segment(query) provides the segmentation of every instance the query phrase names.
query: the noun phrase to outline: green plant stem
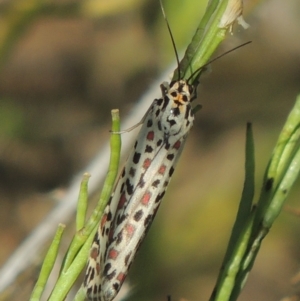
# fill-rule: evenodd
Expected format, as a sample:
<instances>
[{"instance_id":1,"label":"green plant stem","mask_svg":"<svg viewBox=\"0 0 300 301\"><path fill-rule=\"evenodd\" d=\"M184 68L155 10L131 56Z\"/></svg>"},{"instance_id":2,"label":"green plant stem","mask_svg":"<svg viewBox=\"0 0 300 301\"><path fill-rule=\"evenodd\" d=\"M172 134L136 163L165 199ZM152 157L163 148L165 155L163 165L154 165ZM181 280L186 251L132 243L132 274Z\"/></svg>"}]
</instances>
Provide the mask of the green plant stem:
<instances>
[{"instance_id":1,"label":"green plant stem","mask_svg":"<svg viewBox=\"0 0 300 301\"><path fill-rule=\"evenodd\" d=\"M206 64L221 42L225 39L228 28L223 28L219 27L219 22L228 4L228 0L211 0L208 5L205 13L199 24L198 28L196 29L195 34L185 53L184 57L180 63L180 73L183 79L188 79L195 71L200 69L204 65ZM173 76L173 80L178 80L178 69L176 69ZM198 76L195 74L194 79Z\"/></svg>"},{"instance_id":2,"label":"green plant stem","mask_svg":"<svg viewBox=\"0 0 300 301\"><path fill-rule=\"evenodd\" d=\"M112 133L110 143L111 141L111 155L109 169L98 205L85 227L76 232L65 257L62 269L56 284L53 289L49 301L63 301L70 289L86 264L86 261L88 257L89 251L103 211L109 199L118 172L118 168L120 157L121 140L120 135L115 133L120 131L120 123L118 110L112 110ZM78 211L80 211L77 215L77 228L81 225L83 219L86 213L86 204L88 196L87 192L89 174L85 174L83 178L79 195Z\"/></svg>"},{"instance_id":3,"label":"green plant stem","mask_svg":"<svg viewBox=\"0 0 300 301\"><path fill-rule=\"evenodd\" d=\"M234 289L236 278L241 268L244 256L247 250L248 244L251 236L254 216L254 211L251 211L254 193L254 173L255 167L253 134L251 124L247 124L245 155L246 159L245 162L245 178L243 191L235 223L233 227L226 254L223 261L221 270L215 287L212 295L209 301L229 301Z\"/></svg>"},{"instance_id":4,"label":"green plant stem","mask_svg":"<svg viewBox=\"0 0 300 301\"><path fill-rule=\"evenodd\" d=\"M55 261L57 257L58 251L60 244L63 232L64 232L65 226L61 224L58 227L57 231L45 257L40 273L39 277L33 290L30 299L30 301L39 301L44 290L46 284L48 280L50 274L53 268Z\"/></svg>"},{"instance_id":5,"label":"green plant stem","mask_svg":"<svg viewBox=\"0 0 300 301\"><path fill-rule=\"evenodd\" d=\"M93 229L98 225L104 209L111 195L115 181L117 176L120 159L121 144L120 127L119 110L112 110L112 122L113 120L112 126L110 144L111 150L111 154L108 172L106 177L100 197L97 206L93 212L90 218L87 222L85 227L85 231L89 233Z\"/></svg>"},{"instance_id":6,"label":"green plant stem","mask_svg":"<svg viewBox=\"0 0 300 301\"><path fill-rule=\"evenodd\" d=\"M112 132L110 141L111 151L110 161L108 171L103 187L99 201L91 216L87 222L84 228L80 229L75 235L70 245L69 251L66 255L63 267L63 271L66 272L77 253L84 243L91 232L95 233L96 229L98 226L104 209L108 201L112 191L118 171L119 162L120 160L121 140L120 135L115 133L120 131L120 127L119 110L112 110ZM87 185L88 175L85 175L86 178L82 181L78 206L77 213L77 217L80 216L80 220L85 219L87 198L88 197L87 190Z\"/></svg>"},{"instance_id":7,"label":"green plant stem","mask_svg":"<svg viewBox=\"0 0 300 301\"><path fill-rule=\"evenodd\" d=\"M61 273L48 301L63 301L66 297L67 294L71 288L86 264L86 259L90 249L95 233L92 231L90 235L74 259L71 265L66 271Z\"/></svg>"},{"instance_id":8,"label":"green plant stem","mask_svg":"<svg viewBox=\"0 0 300 301\"><path fill-rule=\"evenodd\" d=\"M298 96L294 107L291 111L282 130L265 173L264 181L258 203L253 209L247 218L247 211L249 211L250 201L253 197L254 183L252 177L254 170L251 166L251 156L249 161L250 165L245 169L249 171L248 178L246 172L246 181L250 186L243 191L242 203L240 207L245 206L245 212L244 216L246 222L241 224L240 232L236 231L236 235L240 236L238 240L234 239L235 243L231 246L231 240L229 250L226 255L223 265L216 287L210 300L227 301L236 301L254 263L263 239L268 233L271 227L281 211L287 196L299 175L300 169L300 96Z\"/></svg>"},{"instance_id":9,"label":"green plant stem","mask_svg":"<svg viewBox=\"0 0 300 301\"><path fill-rule=\"evenodd\" d=\"M88 181L90 177L90 174L86 173L83 176L82 182L81 183L78 201L76 219L76 231L78 231L82 229L84 227L85 223L86 214L88 203Z\"/></svg>"}]
</instances>

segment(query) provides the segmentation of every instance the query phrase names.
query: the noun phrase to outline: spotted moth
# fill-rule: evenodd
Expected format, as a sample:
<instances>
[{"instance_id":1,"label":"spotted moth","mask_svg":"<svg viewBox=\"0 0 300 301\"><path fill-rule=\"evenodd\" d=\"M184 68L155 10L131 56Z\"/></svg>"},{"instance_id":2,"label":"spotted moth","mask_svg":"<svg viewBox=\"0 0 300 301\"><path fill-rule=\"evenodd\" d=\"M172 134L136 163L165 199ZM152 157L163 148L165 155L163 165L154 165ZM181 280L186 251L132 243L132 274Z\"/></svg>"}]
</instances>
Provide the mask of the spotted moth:
<instances>
[{"instance_id":1,"label":"spotted moth","mask_svg":"<svg viewBox=\"0 0 300 301\"><path fill-rule=\"evenodd\" d=\"M196 97L196 86L189 83L193 76L198 77L201 72L202 68L193 73L189 80L182 79L180 75L179 61L174 41L169 25L162 7L163 16L164 15L174 48L178 65L178 81L164 82L161 86L161 98L155 99L142 120L142 125L136 141L118 180L110 199L106 207L92 245L84 282L86 293L89 300L98 301L110 301L115 298L123 283L137 251L143 240L153 220L171 179L177 162L183 149L187 136L193 124L194 118L191 103Z\"/></svg>"},{"instance_id":2,"label":"spotted moth","mask_svg":"<svg viewBox=\"0 0 300 301\"><path fill-rule=\"evenodd\" d=\"M91 248L89 260L84 283L89 300L110 301L114 299L127 275L128 270L141 243L150 226L165 193L177 162L183 149L187 135L193 124L194 116L191 106L191 102L195 97L195 87L182 79L161 85L162 97L154 100L143 120L143 124L137 138L132 151L118 180L113 193L105 210Z\"/></svg>"}]
</instances>

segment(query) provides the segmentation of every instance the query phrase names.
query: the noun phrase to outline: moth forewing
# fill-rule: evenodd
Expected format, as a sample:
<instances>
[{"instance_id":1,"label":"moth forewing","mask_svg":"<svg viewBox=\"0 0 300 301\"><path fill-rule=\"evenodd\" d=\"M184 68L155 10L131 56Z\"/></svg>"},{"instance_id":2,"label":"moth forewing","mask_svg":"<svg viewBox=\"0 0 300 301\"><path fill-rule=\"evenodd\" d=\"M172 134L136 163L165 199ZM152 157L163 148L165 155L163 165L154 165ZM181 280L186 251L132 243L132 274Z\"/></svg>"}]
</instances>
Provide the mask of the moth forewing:
<instances>
[{"instance_id":1,"label":"moth forewing","mask_svg":"<svg viewBox=\"0 0 300 301\"><path fill-rule=\"evenodd\" d=\"M136 253L144 237L150 226L162 199L168 186L176 164L182 151L188 133L193 123L194 117L191 110L190 101L192 97L191 91L195 91L184 79L175 82L161 84L162 98L154 100L143 120L144 121L133 148L122 171L112 195L102 218L92 247L84 285L87 291L87 295L90 300L111 301L116 295L121 287Z\"/></svg>"}]
</instances>

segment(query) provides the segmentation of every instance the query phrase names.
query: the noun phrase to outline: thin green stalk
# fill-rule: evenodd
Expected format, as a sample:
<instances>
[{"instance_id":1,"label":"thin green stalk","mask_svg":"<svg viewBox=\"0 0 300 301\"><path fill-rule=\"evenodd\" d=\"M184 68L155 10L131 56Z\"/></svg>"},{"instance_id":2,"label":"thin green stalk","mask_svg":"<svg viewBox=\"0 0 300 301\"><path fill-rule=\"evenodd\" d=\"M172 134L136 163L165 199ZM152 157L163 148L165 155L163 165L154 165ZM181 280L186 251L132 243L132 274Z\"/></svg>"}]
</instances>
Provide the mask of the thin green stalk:
<instances>
[{"instance_id":1,"label":"thin green stalk","mask_svg":"<svg viewBox=\"0 0 300 301\"><path fill-rule=\"evenodd\" d=\"M47 282L50 274L53 268L55 261L57 257L58 251L63 233L65 228L65 225L60 224L58 227L57 231L45 257L39 276L31 295L30 300L31 301L39 301L45 288Z\"/></svg>"},{"instance_id":2,"label":"thin green stalk","mask_svg":"<svg viewBox=\"0 0 300 301\"><path fill-rule=\"evenodd\" d=\"M254 209L245 222L239 233L240 235L232 249L231 256L227 261L225 261L221 270L220 277L209 301L231 301L235 300L232 296L237 287L237 283L238 276L241 270L244 270L243 259L247 250L253 227L253 222L255 214L255 210Z\"/></svg>"},{"instance_id":3,"label":"thin green stalk","mask_svg":"<svg viewBox=\"0 0 300 301\"><path fill-rule=\"evenodd\" d=\"M223 261L221 270L215 287L212 295L209 301L229 301L234 289L236 278L242 266L243 258L247 249L249 241L251 236L254 216L254 211L251 211L254 193L254 171L255 167L254 150L254 142L251 124L247 125L245 154L246 152L245 168L245 178L243 191L235 223L233 227L226 254Z\"/></svg>"},{"instance_id":4,"label":"thin green stalk","mask_svg":"<svg viewBox=\"0 0 300 301\"><path fill-rule=\"evenodd\" d=\"M88 202L88 183L90 176L87 172L83 176L81 183L80 188L77 207L76 218L76 232L65 256L62 266L62 273L66 272L72 263L75 257L82 246L86 242L88 235L84 230L83 231L86 217L86 213Z\"/></svg>"},{"instance_id":5,"label":"thin green stalk","mask_svg":"<svg viewBox=\"0 0 300 301\"><path fill-rule=\"evenodd\" d=\"M88 238L74 259L71 265L66 271L61 273L49 298L48 301L63 301L66 297L69 291L77 279L81 272L84 267L85 267L86 263L87 253L88 255L94 236L95 232L91 232L90 236Z\"/></svg>"},{"instance_id":6,"label":"thin green stalk","mask_svg":"<svg viewBox=\"0 0 300 301\"><path fill-rule=\"evenodd\" d=\"M111 140L111 155L109 169L101 196L95 212L94 211L86 226L80 229L79 228L83 226L86 213L86 209L88 197L88 183L89 175L85 174L82 181L79 195L78 210L76 224L77 231L71 243L64 260L63 266L57 281L49 298L52 301L60 301L64 300L70 289L86 264L86 262L91 245L104 208L109 199L117 175L120 156L121 140L120 135L115 133L120 131L120 123L118 110L112 110L112 120L113 120ZM33 300L39 300L45 284L47 280L46 276L49 274L49 268L45 271L44 267L41 272L41 280L37 283L37 287L33 293ZM53 265L56 258L58 248L58 244L56 244L55 252L53 251L53 247L50 248L47 255L47 262L49 262Z\"/></svg>"},{"instance_id":7,"label":"thin green stalk","mask_svg":"<svg viewBox=\"0 0 300 301\"><path fill-rule=\"evenodd\" d=\"M113 189L113 185L115 182L117 176L120 159L121 144L120 127L119 110L112 110L112 122L113 120L112 126L110 144L111 150L111 154L108 172L106 177L100 197L97 206L93 212L90 218L87 222L85 227L85 231L89 233L93 229L98 225L104 209L108 201Z\"/></svg>"},{"instance_id":8,"label":"thin green stalk","mask_svg":"<svg viewBox=\"0 0 300 301\"><path fill-rule=\"evenodd\" d=\"M199 70L202 66L206 64L222 41L224 40L229 29L229 26L225 27L220 27L219 24L228 4L228 0L213 0L209 2L206 11L197 28L191 42L187 48L184 57L180 63L180 73L183 79L188 79L193 74L194 80L197 76L197 74L194 74L195 71ZM178 69L176 69L173 76L173 80L178 80Z\"/></svg>"},{"instance_id":9,"label":"thin green stalk","mask_svg":"<svg viewBox=\"0 0 300 301\"><path fill-rule=\"evenodd\" d=\"M85 227L81 228L75 235L71 243L68 251L65 257L63 267L63 271L66 272L73 260L76 255L84 243L91 232L95 233L95 230L98 226L104 209L108 201L110 196L118 173L118 169L120 158L121 144L121 140L120 135L115 133L120 131L120 127L119 110L112 110L112 132L110 140L111 152L110 161L107 175L103 185L103 188L97 205L88 221L86 222ZM82 182L81 187L78 208L77 219L79 215L80 222L81 224L83 219L85 219L87 198L88 197L87 190L87 178Z\"/></svg>"},{"instance_id":10,"label":"thin green stalk","mask_svg":"<svg viewBox=\"0 0 300 301\"><path fill-rule=\"evenodd\" d=\"M83 176L82 182L81 183L79 195L78 200L77 210L76 215L76 231L77 231L81 230L84 226L85 224L86 214L88 203L88 183L90 176L90 174L86 173Z\"/></svg>"},{"instance_id":11,"label":"thin green stalk","mask_svg":"<svg viewBox=\"0 0 300 301\"><path fill-rule=\"evenodd\" d=\"M287 195L294 181L297 177L299 171L297 165L297 155L300 145L300 96L298 96L294 107L290 113L278 139L277 143L274 149L273 154L265 174L265 180L258 203L259 209L256 224L258 228L263 221L264 226L268 228L271 227L274 220L280 212Z\"/></svg>"},{"instance_id":12,"label":"thin green stalk","mask_svg":"<svg viewBox=\"0 0 300 301\"><path fill-rule=\"evenodd\" d=\"M227 256L228 261L224 263L224 271L220 274L224 277L219 277L222 281L215 291L211 300L230 301L236 301L253 265L261 245L262 241L269 231L271 227L281 211L287 196L299 175L300 169L300 95L298 97L294 107L291 111L282 130L265 173L265 177L260 197L258 202L251 214L251 218L247 218L247 231L241 230L241 237L245 237L236 242L233 250L244 250L240 254L232 252L232 257ZM253 192L251 188L247 193L250 200L253 196ZM247 241L246 249L244 248ZM224 292L223 296L220 292ZM247 208L250 205L246 204Z\"/></svg>"}]
</instances>

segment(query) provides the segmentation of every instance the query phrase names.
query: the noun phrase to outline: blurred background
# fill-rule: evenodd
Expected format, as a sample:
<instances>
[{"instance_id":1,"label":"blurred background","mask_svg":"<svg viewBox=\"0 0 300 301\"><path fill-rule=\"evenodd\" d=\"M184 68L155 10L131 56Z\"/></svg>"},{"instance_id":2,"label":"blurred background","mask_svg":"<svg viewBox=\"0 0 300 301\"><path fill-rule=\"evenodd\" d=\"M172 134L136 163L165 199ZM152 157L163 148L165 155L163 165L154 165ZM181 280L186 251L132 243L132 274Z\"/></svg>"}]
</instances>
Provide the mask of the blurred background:
<instances>
[{"instance_id":1,"label":"blurred background","mask_svg":"<svg viewBox=\"0 0 300 301\"><path fill-rule=\"evenodd\" d=\"M175 59L170 38L163 18L158 0L122 0L52 1L21 0L0 2L0 243L0 265L4 264L11 254L58 202L74 175L85 167L109 138L110 110L118 107L121 111L121 117L125 116L148 87ZM173 179L150 231L136 258L128 277L131 293L130 300L165 300L169 294L173 300L209 300L223 258L243 187L245 130L247 121L253 122L256 147L256 194L259 194L263 173L280 130L300 90L300 3L296 0L287 1L244 1L244 17L250 28L246 30L236 25L233 32L218 50L218 55L251 39L251 44L228 55L212 64L211 71L202 76L197 101L204 107L198 113ZM287 205L264 242L246 286L239 300L292 300L298 300L298 276L300 253L299 180L289 197ZM189 44L206 6L205 0L163 0L164 6L179 51ZM18 278L8 290L0 296L0 300L27 300L38 274L43 254L37 254L37 264ZM67 227L72 231L74 226L71 220Z\"/></svg>"}]
</instances>

